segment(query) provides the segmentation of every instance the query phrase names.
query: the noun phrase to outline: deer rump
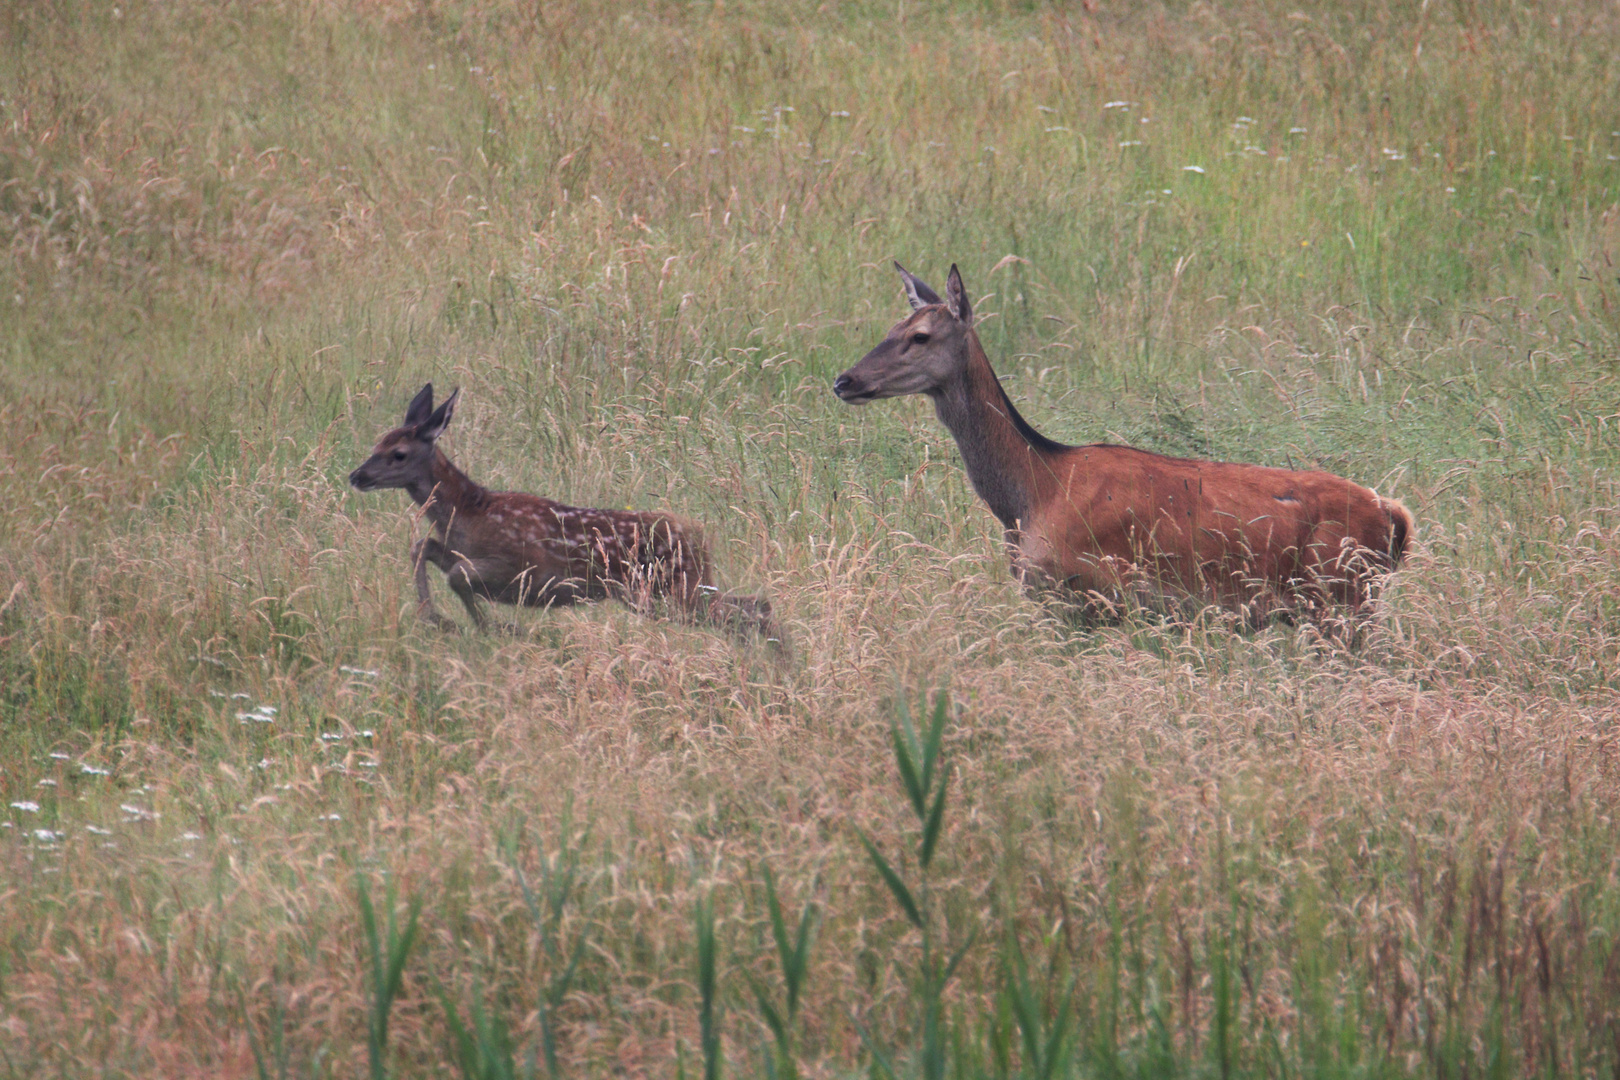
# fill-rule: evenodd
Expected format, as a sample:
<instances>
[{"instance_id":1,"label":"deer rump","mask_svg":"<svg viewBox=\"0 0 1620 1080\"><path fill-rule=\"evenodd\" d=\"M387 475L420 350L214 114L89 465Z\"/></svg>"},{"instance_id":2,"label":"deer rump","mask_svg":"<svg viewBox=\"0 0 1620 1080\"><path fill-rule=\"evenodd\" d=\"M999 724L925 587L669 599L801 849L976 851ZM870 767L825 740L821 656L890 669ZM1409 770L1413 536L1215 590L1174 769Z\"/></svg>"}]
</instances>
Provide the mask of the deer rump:
<instances>
[{"instance_id":1,"label":"deer rump","mask_svg":"<svg viewBox=\"0 0 1620 1080\"><path fill-rule=\"evenodd\" d=\"M1123 600L1161 611L1182 611L1211 602L1242 614L1253 624L1303 608L1314 614L1334 602L1360 614L1367 608L1371 581L1394 568L1403 555L1412 521L1405 507L1355 483L1327 473L1168 457L1123 446L1096 445L1068 448L1051 456L1059 487L1024 527L1009 531L1015 573L1030 587L1058 586L1085 599L1094 615L1107 616Z\"/></svg>"}]
</instances>

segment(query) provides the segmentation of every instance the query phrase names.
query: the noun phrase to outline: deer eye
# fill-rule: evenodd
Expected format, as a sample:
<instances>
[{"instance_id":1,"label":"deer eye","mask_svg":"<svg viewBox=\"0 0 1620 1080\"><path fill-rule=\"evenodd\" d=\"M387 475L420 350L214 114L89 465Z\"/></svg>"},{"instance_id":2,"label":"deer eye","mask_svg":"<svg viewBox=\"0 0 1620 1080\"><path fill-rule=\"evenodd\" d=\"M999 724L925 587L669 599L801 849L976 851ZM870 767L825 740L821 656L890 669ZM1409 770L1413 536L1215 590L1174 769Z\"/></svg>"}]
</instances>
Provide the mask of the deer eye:
<instances>
[{"instance_id":1,"label":"deer eye","mask_svg":"<svg viewBox=\"0 0 1620 1080\"><path fill-rule=\"evenodd\" d=\"M930 339L930 335L926 333L916 333L911 338L911 344L926 344Z\"/></svg>"},{"instance_id":2,"label":"deer eye","mask_svg":"<svg viewBox=\"0 0 1620 1080\"><path fill-rule=\"evenodd\" d=\"M392 459L395 461L404 461L408 454L402 449L396 449L392 454Z\"/></svg>"}]
</instances>

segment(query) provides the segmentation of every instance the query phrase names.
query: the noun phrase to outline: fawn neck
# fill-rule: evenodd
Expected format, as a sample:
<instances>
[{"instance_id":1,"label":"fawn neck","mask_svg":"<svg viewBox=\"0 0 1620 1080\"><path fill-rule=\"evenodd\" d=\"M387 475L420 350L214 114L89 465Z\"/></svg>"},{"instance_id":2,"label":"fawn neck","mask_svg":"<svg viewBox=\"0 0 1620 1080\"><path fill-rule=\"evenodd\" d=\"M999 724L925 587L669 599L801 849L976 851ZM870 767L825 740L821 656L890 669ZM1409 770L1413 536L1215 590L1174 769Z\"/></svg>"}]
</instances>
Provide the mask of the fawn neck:
<instances>
[{"instance_id":1,"label":"fawn neck","mask_svg":"<svg viewBox=\"0 0 1620 1080\"><path fill-rule=\"evenodd\" d=\"M938 417L956 439L972 486L1007 530L1029 522L1032 510L1041 503L1041 479L1053 475L1049 455L1065 448L1043 437L1026 423L1011 403L989 363L975 331L968 329L964 342L970 356L959 374L932 395Z\"/></svg>"},{"instance_id":2,"label":"fawn neck","mask_svg":"<svg viewBox=\"0 0 1620 1080\"><path fill-rule=\"evenodd\" d=\"M489 492L456 467L441 450L435 447L430 469L414 477L406 487L407 492L418 505L425 507L428 518L437 526L445 529L453 518L475 516L482 513L488 500Z\"/></svg>"}]
</instances>

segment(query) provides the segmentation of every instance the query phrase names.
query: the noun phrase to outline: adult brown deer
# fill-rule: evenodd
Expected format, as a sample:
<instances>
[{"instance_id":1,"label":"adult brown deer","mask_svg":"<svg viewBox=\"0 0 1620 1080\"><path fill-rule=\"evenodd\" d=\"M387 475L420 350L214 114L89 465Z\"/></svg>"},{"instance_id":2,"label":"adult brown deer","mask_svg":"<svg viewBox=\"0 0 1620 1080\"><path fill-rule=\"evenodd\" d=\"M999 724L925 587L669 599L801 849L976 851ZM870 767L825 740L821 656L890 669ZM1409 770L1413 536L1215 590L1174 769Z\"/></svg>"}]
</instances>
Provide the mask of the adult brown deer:
<instances>
[{"instance_id":1,"label":"adult brown deer","mask_svg":"<svg viewBox=\"0 0 1620 1080\"><path fill-rule=\"evenodd\" d=\"M927 394L958 444L970 482L1002 524L1015 576L1028 588L1055 590L1078 600L1089 619L1116 617L1128 601L1158 610L1194 608L1211 603L1241 614L1251 625L1298 612L1315 616L1337 601L1359 615L1369 609L1371 585L1399 563L1414 525L1402 504L1329 473L1175 458L1118 445L1065 446L1040 435L1022 418L1000 385L973 327L973 313L958 270L951 266L945 301L897 263L913 310L873 350L832 384L836 395L850 404L909 394Z\"/></svg>"},{"instance_id":2,"label":"adult brown deer","mask_svg":"<svg viewBox=\"0 0 1620 1080\"><path fill-rule=\"evenodd\" d=\"M361 492L394 487L406 490L431 522L430 535L411 547L420 617L436 627L454 631L456 624L434 610L426 566L438 565L480 631L488 626L477 600L543 608L614 598L647 615L664 598L688 621L717 623L744 637L755 630L781 653L786 648L766 598L721 595L714 585L709 554L699 526L672 515L571 507L536 495L486 490L460 471L436 445L455 412L459 388L435 409L431 382L410 403L402 425L384 434L368 459L350 474L350 484Z\"/></svg>"}]
</instances>

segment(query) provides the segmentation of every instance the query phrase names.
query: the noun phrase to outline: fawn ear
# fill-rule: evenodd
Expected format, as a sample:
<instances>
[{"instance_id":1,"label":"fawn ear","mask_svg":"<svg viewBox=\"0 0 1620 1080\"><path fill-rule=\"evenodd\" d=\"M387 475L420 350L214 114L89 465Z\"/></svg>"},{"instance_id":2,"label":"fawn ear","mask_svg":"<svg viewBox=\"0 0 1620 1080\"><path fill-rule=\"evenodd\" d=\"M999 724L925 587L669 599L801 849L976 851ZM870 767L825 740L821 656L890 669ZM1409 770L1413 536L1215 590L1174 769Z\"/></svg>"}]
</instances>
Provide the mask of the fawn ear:
<instances>
[{"instance_id":1,"label":"fawn ear","mask_svg":"<svg viewBox=\"0 0 1620 1080\"><path fill-rule=\"evenodd\" d=\"M413 426L418 425L426 421L433 411L433 387L429 381L412 400L408 406L404 421L404 426Z\"/></svg>"},{"instance_id":2,"label":"fawn ear","mask_svg":"<svg viewBox=\"0 0 1620 1080\"><path fill-rule=\"evenodd\" d=\"M458 387L432 414L419 428L416 438L429 443L436 441L442 434L452 418L459 395Z\"/></svg>"},{"instance_id":3,"label":"fawn ear","mask_svg":"<svg viewBox=\"0 0 1620 1080\"><path fill-rule=\"evenodd\" d=\"M928 286L895 261L894 266L902 277L910 305L915 310L925 306L942 303L940 297Z\"/></svg>"},{"instance_id":4,"label":"fawn ear","mask_svg":"<svg viewBox=\"0 0 1620 1080\"><path fill-rule=\"evenodd\" d=\"M956 265L953 263L947 281L947 307L958 320L968 326L972 325L973 315L970 302Z\"/></svg>"}]
</instances>

